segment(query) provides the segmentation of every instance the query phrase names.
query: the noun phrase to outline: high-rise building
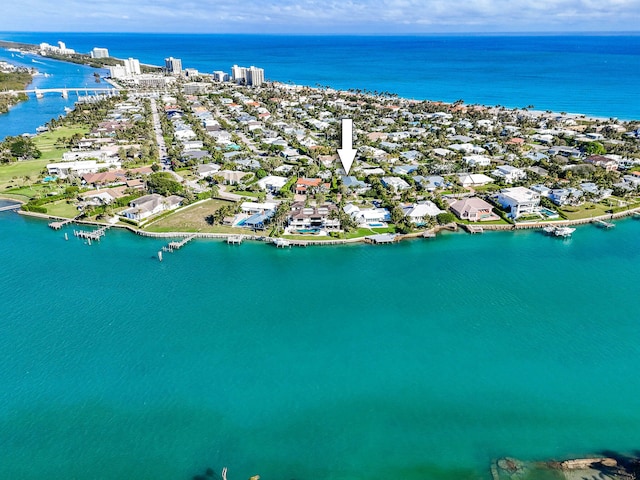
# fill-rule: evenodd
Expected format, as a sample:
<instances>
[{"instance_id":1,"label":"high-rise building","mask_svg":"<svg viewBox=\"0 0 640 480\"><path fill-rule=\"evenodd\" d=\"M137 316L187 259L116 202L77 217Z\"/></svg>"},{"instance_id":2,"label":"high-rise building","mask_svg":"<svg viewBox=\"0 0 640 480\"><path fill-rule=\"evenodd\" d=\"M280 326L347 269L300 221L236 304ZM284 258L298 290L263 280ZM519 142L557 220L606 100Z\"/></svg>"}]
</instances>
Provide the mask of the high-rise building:
<instances>
[{"instance_id":1,"label":"high-rise building","mask_svg":"<svg viewBox=\"0 0 640 480\"><path fill-rule=\"evenodd\" d=\"M181 74L182 70L182 66L181 59L178 59L171 57L165 59L165 68L168 73L175 75Z\"/></svg>"},{"instance_id":2,"label":"high-rise building","mask_svg":"<svg viewBox=\"0 0 640 480\"><path fill-rule=\"evenodd\" d=\"M261 86L264 82L264 69L252 66L247 69L246 84L252 86L257 87Z\"/></svg>"},{"instance_id":3,"label":"high-rise building","mask_svg":"<svg viewBox=\"0 0 640 480\"><path fill-rule=\"evenodd\" d=\"M141 70L139 60L131 58L124 60L124 65L126 72L128 76L139 75L141 74Z\"/></svg>"},{"instance_id":4,"label":"high-rise building","mask_svg":"<svg viewBox=\"0 0 640 480\"><path fill-rule=\"evenodd\" d=\"M213 77L215 81L220 82L224 82L229 80L229 74L223 71L214 71L213 73Z\"/></svg>"},{"instance_id":5,"label":"high-rise building","mask_svg":"<svg viewBox=\"0 0 640 480\"><path fill-rule=\"evenodd\" d=\"M240 67L237 65L233 65L232 70L232 81L238 84L244 84L246 83L247 71L246 67Z\"/></svg>"},{"instance_id":6,"label":"high-rise building","mask_svg":"<svg viewBox=\"0 0 640 480\"><path fill-rule=\"evenodd\" d=\"M109 57L109 53L107 48L103 48L95 47L91 52L91 57L94 58L107 58Z\"/></svg>"}]
</instances>

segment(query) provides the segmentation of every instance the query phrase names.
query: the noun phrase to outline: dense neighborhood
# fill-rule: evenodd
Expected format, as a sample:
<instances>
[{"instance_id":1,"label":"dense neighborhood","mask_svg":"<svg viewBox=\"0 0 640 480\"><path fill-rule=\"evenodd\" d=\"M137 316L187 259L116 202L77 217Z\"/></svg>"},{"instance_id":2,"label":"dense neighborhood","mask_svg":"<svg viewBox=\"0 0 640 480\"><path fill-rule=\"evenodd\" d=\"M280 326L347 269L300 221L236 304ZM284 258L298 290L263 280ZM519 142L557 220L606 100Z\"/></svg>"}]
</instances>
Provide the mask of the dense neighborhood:
<instances>
[{"instance_id":1,"label":"dense neighborhood","mask_svg":"<svg viewBox=\"0 0 640 480\"><path fill-rule=\"evenodd\" d=\"M5 185L3 194L20 196L27 184L47 186L30 190L24 209L56 216L81 216L94 220L129 224L152 231L264 232L269 235L311 239L364 237L371 234L406 233L429 230L439 225L497 225L534 224L590 218L632 209L640 205L640 123L609 119L592 119L581 115L441 102L405 100L386 92L338 91L324 86L308 87L263 81L257 68L234 67L232 76L217 71L212 75L175 67L177 59L170 58L172 70L109 79L120 94L87 98L65 117L52 120L47 127L61 156L48 162L37 178L24 178ZM336 152L340 147L341 119L353 119L356 159L349 172L345 172ZM28 160L36 155L14 155L13 142L38 141L10 136L1 144L2 163ZM65 137L55 133L75 128L75 134Z\"/></svg>"}]
</instances>

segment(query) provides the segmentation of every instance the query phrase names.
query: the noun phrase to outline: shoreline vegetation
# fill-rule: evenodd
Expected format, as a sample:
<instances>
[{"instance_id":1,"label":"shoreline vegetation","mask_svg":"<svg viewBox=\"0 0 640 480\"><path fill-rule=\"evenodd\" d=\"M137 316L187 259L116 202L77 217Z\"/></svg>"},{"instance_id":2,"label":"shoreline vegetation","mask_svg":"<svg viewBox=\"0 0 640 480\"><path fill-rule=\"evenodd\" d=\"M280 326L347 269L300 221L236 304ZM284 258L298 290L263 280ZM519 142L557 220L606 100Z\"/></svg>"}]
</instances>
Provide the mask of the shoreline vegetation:
<instances>
[{"instance_id":1,"label":"shoreline vegetation","mask_svg":"<svg viewBox=\"0 0 640 480\"><path fill-rule=\"evenodd\" d=\"M237 238L273 241L276 237L295 245L331 245L366 241L391 243L407 238L435 236L438 231L463 229L470 232L573 226L588 223L610 226L613 219L640 214L640 122L593 118L584 115L466 104L461 100L453 103L407 100L388 92L341 91L325 86L310 87L272 82L250 87L243 81L218 81L210 74L160 72L159 67L141 83L134 77L107 80L119 95L87 97L65 116L50 120L44 132L32 137L7 137L0 145L0 197L23 201L22 213L54 219L82 217L82 223L122 226L142 236ZM357 155L351 172L344 172L335 151L340 147L340 119L353 118ZM85 54L50 54L45 57L100 67L122 65L118 58L94 59ZM39 46L0 41L0 46L38 54Z\"/></svg>"}]
</instances>

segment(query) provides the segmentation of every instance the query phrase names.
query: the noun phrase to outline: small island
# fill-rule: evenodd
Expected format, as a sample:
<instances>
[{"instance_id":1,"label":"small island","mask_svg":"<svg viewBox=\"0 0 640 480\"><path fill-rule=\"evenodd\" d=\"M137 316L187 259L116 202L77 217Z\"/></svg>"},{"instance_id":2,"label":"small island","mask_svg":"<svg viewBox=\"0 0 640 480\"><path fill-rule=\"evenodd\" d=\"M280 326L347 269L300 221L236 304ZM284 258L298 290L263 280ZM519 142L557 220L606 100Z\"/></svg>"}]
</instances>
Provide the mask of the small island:
<instances>
[{"instance_id":1,"label":"small island","mask_svg":"<svg viewBox=\"0 0 640 480\"><path fill-rule=\"evenodd\" d=\"M637 213L640 208L640 122L526 109L402 99L390 92L341 91L320 85L312 87L265 81L262 68L233 66L230 74L221 70L208 75L182 66L181 60L168 57L163 71L142 72L136 59L112 62L108 82L114 86L114 94L83 97L68 115L49 121L47 131L32 138L10 136L0 144L0 195L24 202L22 212L125 227L144 235L203 236L280 240L280 244L330 244L360 241L387 243L408 237L432 237L438 230L463 228L471 233L536 227L563 237L573 230L570 225L592 222L609 227L613 218ZM341 120L352 119L356 157L350 171L345 171L337 155L341 137Z\"/></svg>"},{"instance_id":2,"label":"small island","mask_svg":"<svg viewBox=\"0 0 640 480\"><path fill-rule=\"evenodd\" d=\"M35 74L35 70L23 67L19 67L6 62L0 62L0 91L23 90L30 84ZM10 107L21 101L27 100L26 94L22 93L10 94L0 95L0 114L7 113Z\"/></svg>"}]
</instances>

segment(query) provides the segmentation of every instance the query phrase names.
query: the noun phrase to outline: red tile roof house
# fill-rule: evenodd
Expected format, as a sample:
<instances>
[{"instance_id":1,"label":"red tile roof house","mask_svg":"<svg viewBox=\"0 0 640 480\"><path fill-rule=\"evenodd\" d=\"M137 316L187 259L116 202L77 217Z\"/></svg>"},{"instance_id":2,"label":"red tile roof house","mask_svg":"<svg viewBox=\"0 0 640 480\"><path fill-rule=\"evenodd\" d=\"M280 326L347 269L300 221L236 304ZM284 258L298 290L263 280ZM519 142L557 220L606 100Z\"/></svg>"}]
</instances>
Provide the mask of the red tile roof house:
<instances>
[{"instance_id":1,"label":"red tile roof house","mask_svg":"<svg viewBox=\"0 0 640 480\"><path fill-rule=\"evenodd\" d=\"M585 159L585 162L589 163L595 166L601 167L608 171L613 171L617 170L618 166L616 161L604 156L600 155L591 155Z\"/></svg>"},{"instance_id":2,"label":"red tile roof house","mask_svg":"<svg viewBox=\"0 0 640 480\"><path fill-rule=\"evenodd\" d=\"M320 178L299 178L296 183L295 188L295 193L301 195L309 194L309 193L313 194L320 191L327 192L331 186L327 183L321 183L324 181Z\"/></svg>"}]
</instances>

